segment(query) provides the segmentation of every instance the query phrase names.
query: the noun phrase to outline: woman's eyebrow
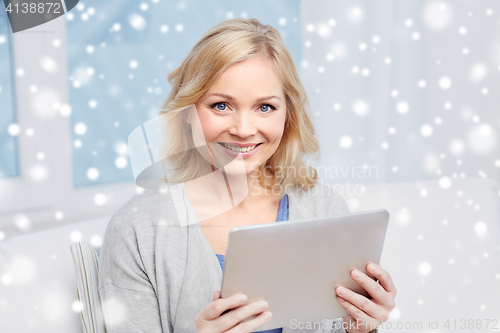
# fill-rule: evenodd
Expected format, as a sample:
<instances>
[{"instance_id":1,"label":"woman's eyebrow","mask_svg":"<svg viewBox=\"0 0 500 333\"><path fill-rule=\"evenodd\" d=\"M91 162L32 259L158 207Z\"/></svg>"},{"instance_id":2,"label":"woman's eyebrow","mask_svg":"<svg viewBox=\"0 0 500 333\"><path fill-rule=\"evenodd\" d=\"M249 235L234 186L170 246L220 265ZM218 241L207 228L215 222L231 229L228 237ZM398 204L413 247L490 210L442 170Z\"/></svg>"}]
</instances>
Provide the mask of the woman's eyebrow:
<instances>
[{"instance_id":1,"label":"woman's eyebrow","mask_svg":"<svg viewBox=\"0 0 500 333\"><path fill-rule=\"evenodd\" d=\"M233 100L235 99L231 96L225 94L219 93L212 93L208 95L207 96L207 97L212 96L219 96L227 99L228 100ZM272 95L274 96L268 96L259 98L255 101L259 102L267 100L274 98L281 100L279 97Z\"/></svg>"}]
</instances>

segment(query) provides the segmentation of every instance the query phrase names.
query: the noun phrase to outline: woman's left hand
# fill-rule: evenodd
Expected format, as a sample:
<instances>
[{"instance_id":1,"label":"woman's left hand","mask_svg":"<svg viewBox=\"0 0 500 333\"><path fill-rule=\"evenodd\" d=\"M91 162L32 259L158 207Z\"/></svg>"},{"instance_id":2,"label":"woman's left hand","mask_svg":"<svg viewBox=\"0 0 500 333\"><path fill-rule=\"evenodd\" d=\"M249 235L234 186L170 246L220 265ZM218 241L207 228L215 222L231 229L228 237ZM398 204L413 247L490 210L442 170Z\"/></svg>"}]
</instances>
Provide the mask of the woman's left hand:
<instances>
[{"instance_id":1,"label":"woman's left hand","mask_svg":"<svg viewBox=\"0 0 500 333\"><path fill-rule=\"evenodd\" d=\"M371 300L362 295L340 286L336 288L337 299L339 303L351 316L344 318L345 326L347 333L364 333L369 332L375 329L389 318L389 314L395 307L395 298L397 290L389 273L380 266L370 262L367 266L367 271L378 280L378 283L364 273L356 269L351 272L351 277L372 296Z\"/></svg>"}]
</instances>

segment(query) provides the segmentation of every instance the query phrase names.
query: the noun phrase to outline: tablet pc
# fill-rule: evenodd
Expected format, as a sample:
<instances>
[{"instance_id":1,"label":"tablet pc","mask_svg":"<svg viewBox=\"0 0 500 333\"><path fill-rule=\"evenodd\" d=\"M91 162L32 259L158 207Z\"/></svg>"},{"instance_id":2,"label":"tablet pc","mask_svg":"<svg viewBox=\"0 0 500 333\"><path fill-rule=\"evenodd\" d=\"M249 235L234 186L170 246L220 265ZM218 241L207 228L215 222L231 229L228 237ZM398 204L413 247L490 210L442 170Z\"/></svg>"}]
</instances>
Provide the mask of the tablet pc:
<instances>
[{"instance_id":1,"label":"tablet pc","mask_svg":"<svg viewBox=\"0 0 500 333\"><path fill-rule=\"evenodd\" d=\"M366 267L367 262L379 264L390 214L384 209L315 218L304 220L288 221L233 228L228 235L221 291L222 299L238 293L245 293L248 297L248 303L260 300L266 300L273 315L270 321L258 327L257 331L288 326L312 324L319 325L327 324L326 320L334 319L350 315L336 301L335 287L341 285L368 297L368 293L350 277L350 272L355 268L367 274Z\"/></svg>"}]
</instances>

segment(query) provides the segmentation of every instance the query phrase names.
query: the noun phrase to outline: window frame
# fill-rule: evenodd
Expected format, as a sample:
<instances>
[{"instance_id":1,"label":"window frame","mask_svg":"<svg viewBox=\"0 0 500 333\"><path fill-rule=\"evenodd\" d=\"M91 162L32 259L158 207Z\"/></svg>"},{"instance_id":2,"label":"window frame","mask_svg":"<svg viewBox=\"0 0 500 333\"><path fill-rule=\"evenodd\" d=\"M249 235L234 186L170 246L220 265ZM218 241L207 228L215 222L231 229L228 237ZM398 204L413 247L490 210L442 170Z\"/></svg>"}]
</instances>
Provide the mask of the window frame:
<instances>
[{"instance_id":1,"label":"window frame","mask_svg":"<svg viewBox=\"0 0 500 333\"><path fill-rule=\"evenodd\" d=\"M34 85L43 89L50 89L57 93L60 105L69 104L69 93L68 64L66 42L66 16L64 15L42 25L11 35L13 56L12 62L15 69L22 68L25 75L19 76L14 69L14 93L17 123L21 130L18 136L19 176L0 179L0 230L4 232L7 239L12 234L46 229L55 226L112 216L119 208L139 190L134 181L122 182L75 188L73 183L71 120L70 116L63 116L56 110L51 117L40 117L33 105L36 93L30 93L30 86ZM36 56L53 58L57 64L57 70L52 73L45 72L40 65L40 59L34 59L32 50L37 50ZM43 165L48 169L47 177L39 182L30 177L31 168L36 165ZM102 194L107 199L103 205L97 205L94 201L95 194ZM36 160L37 152L42 152L46 155L43 161ZM26 131L29 127L35 131L33 136L27 136ZM53 46L53 39L59 39L62 43L57 47Z\"/></svg>"}]
</instances>

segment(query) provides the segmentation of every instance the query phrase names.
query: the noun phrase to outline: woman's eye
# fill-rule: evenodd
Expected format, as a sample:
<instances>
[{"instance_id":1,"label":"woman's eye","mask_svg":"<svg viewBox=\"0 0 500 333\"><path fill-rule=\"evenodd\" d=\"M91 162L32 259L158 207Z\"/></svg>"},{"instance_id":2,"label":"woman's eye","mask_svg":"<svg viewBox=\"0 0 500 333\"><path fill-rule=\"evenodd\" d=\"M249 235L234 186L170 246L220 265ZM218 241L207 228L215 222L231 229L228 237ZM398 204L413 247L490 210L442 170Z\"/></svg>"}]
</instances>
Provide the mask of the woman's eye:
<instances>
[{"instance_id":1,"label":"woman's eye","mask_svg":"<svg viewBox=\"0 0 500 333\"><path fill-rule=\"evenodd\" d=\"M221 111L225 111L226 108L226 104L222 103L216 103L215 105L217 109L217 110Z\"/></svg>"},{"instance_id":2,"label":"woman's eye","mask_svg":"<svg viewBox=\"0 0 500 333\"><path fill-rule=\"evenodd\" d=\"M265 113L269 112L272 108L272 110L276 110L276 108L271 105L267 104L265 104L260 106L260 111L264 112Z\"/></svg>"},{"instance_id":3,"label":"woman's eye","mask_svg":"<svg viewBox=\"0 0 500 333\"><path fill-rule=\"evenodd\" d=\"M226 103L220 102L218 102L211 105L211 108L215 108L218 111L226 111L227 107ZM264 104L259 107L260 112L267 113L272 110L276 110L276 108L269 104Z\"/></svg>"}]
</instances>

